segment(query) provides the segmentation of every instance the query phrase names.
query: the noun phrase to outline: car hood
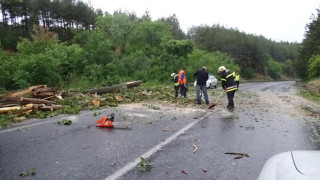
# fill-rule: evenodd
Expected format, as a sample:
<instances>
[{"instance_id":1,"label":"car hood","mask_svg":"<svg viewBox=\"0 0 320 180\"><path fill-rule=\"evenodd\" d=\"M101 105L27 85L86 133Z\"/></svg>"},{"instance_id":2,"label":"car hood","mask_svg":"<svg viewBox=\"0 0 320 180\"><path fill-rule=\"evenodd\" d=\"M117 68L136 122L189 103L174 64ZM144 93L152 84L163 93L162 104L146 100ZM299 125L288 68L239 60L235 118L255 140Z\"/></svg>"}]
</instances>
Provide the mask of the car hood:
<instances>
[{"instance_id":1,"label":"car hood","mask_svg":"<svg viewBox=\"0 0 320 180\"><path fill-rule=\"evenodd\" d=\"M320 178L320 151L292 151L292 157L297 170L302 174L310 176L319 176Z\"/></svg>"},{"instance_id":2,"label":"car hood","mask_svg":"<svg viewBox=\"0 0 320 180\"><path fill-rule=\"evenodd\" d=\"M290 152L285 152L277 154L268 159L260 173L258 180L320 180L320 151L288 151Z\"/></svg>"}]
</instances>

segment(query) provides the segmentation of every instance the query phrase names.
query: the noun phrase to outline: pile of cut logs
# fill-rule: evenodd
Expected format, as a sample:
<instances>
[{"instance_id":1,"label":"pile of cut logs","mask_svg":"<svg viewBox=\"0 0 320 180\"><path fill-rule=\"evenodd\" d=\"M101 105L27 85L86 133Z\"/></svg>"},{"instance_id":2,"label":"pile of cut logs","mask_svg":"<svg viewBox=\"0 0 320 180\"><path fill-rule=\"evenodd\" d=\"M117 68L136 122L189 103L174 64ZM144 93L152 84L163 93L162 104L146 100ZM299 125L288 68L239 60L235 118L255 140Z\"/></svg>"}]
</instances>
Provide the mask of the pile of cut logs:
<instances>
[{"instance_id":1,"label":"pile of cut logs","mask_svg":"<svg viewBox=\"0 0 320 180\"><path fill-rule=\"evenodd\" d=\"M19 116L22 116L29 113L34 112L38 110L49 111L54 111L63 108L63 106L55 104L54 100L57 99L63 100L67 96L72 96L72 93L67 93L53 88L49 88L45 85L38 85L36 86L32 86L26 89L6 94L0 96L0 114L14 113ZM129 82L111 86L93 89L89 90L88 94L95 94L94 98L97 98L99 94L109 93L121 90L138 86L142 84L141 80ZM94 106L99 106L101 99L99 100L93 99L92 102ZM80 93L85 99L86 95ZM122 97L116 97L118 102L120 98Z\"/></svg>"},{"instance_id":2,"label":"pile of cut logs","mask_svg":"<svg viewBox=\"0 0 320 180\"><path fill-rule=\"evenodd\" d=\"M56 98L59 99L63 99L61 95L62 91L61 92L57 94L55 89L49 88L45 85L39 85L35 86L32 86L26 89L15 92L9 93L2 96L0 100L0 114L11 113L15 113L21 116L31 112L39 110L52 111L62 108L62 105L57 105L52 101Z\"/></svg>"}]
</instances>

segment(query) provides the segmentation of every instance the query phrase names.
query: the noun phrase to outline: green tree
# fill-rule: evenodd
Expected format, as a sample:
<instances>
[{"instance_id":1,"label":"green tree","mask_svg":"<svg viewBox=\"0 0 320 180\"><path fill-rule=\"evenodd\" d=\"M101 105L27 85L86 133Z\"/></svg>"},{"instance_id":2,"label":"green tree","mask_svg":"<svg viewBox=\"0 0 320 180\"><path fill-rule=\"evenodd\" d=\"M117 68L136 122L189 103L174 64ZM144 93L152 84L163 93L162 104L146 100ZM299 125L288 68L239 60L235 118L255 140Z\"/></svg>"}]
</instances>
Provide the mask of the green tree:
<instances>
[{"instance_id":1,"label":"green tree","mask_svg":"<svg viewBox=\"0 0 320 180\"><path fill-rule=\"evenodd\" d=\"M277 62L270 58L267 62L267 66L268 74L274 79L279 79L281 74L282 69L281 68L281 64L278 62Z\"/></svg>"},{"instance_id":2,"label":"green tree","mask_svg":"<svg viewBox=\"0 0 320 180\"><path fill-rule=\"evenodd\" d=\"M309 61L308 69L307 74L308 72L308 78L311 79L315 78L320 76L320 55L314 55L316 56L312 56Z\"/></svg>"},{"instance_id":3,"label":"green tree","mask_svg":"<svg viewBox=\"0 0 320 180\"><path fill-rule=\"evenodd\" d=\"M185 34L180 27L179 21L177 16L174 13L173 15L168 17L169 18L161 18L160 20L164 22L170 26L170 29L172 33L174 39L178 40L182 40L186 38L186 35Z\"/></svg>"},{"instance_id":4,"label":"green tree","mask_svg":"<svg viewBox=\"0 0 320 180\"><path fill-rule=\"evenodd\" d=\"M142 49L147 56L158 55L161 53L161 44L168 41L173 39L168 25L158 20L159 21L154 21L154 22L146 16L147 17L143 18L138 22L135 25L131 35L130 34L129 40L130 52L136 51Z\"/></svg>"},{"instance_id":5,"label":"green tree","mask_svg":"<svg viewBox=\"0 0 320 180\"><path fill-rule=\"evenodd\" d=\"M196 49L196 50L192 51L194 52L188 56L189 66L187 66L187 74L189 74L188 78L190 78L193 82L194 78L192 76L196 71L202 68L202 66L206 66L209 73L211 73L217 77L218 78L220 77L217 71L220 66L224 66L231 71L236 72L240 72L240 68L239 66L234 64L234 59L228 55L225 54L217 51L215 52L209 53L205 51Z\"/></svg>"},{"instance_id":6,"label":"green tree","mask_svg":"<svg viewBox=\"0 0 320 180\"><path fill-rule=\"evenodd\" d=\"M282 73L287 76L290 77L295 77L295 73L293 65L293 61L289 59L281 63L282 67Z\"/></svg>"},{"instance_id":7,"label":"green tree","mask_svg":"<svg viewBox=\"0 0 320 180\"><path fill-rule=\"evenodd\" d=\"M297 75L306 80L309 76L308 75L309 60L313 59L312 56L320 54L320 40L319 42L320 36L320 18L319 13L320 15L320 11L318 8L317 11L317 16L312 17L312 22L306 26L306 29L305 38L302 42L300 52L297 59L296 59L294 63L297 74Z\"/></svg>"}]
</instances>

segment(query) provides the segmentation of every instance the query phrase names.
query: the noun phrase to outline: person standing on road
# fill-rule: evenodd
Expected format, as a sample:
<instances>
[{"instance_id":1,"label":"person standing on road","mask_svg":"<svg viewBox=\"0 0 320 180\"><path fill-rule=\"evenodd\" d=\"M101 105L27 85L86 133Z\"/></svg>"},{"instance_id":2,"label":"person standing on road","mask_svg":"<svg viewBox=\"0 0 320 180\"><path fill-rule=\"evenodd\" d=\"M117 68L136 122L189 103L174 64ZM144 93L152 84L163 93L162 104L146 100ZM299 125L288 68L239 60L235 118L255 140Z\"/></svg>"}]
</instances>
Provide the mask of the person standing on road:
<instances>
[{"instance_id":1,"label":"person standing on road","mask_svg":"<svg viewBox=\"0 0 320 180\"><path fill-rule=\"evenodd\" d=\"M240 76L237 72L234 79L235 83L236 81L237 88L238 90L239 86Z\"/></svg>"},{"instance_id":2,"label":"person standing on road","mask_svg":"<svg viewBox=\"0 0 320 180\"><path fill-rule=\"evenodd\" d=\"M171 75L173 83L174 83L175 95L176 99L178 97L179 85L178 78L178 74L172 73Z\"/></svg>"},{"instance_id":3,"label":"person standing on road","mask_svg":"<svg viewBox=\"0 0 320 180\"><path fill-rule=\"evenodd\" d=\"M230 110L234 109L234 103L233 98L234 100L235 91L237 90L237 86L234 80L235 73L232 73L223 66L220 66L218 69L218 73L220 74L221 78L222 86L223 90L227 93L228 100L228 104L227 109Z\"/></svg>"},{"instance_id":4,"label":"person standing on road","mask_svg":"<svg viewBox=\"0 0 320 180\"><path fill-rule=\"evenodd\" d=\"M185 75L186 68L184 67L180 70L178 78L178 81L180 85L180 93L182 97L186 97L187 86L186 85L186 73Z\"/></svg>"},{"instance_id":5,"label":"person standing on road","mask_svg":"<svg viewBox=\"0 0 320 180\"><path fill-rule=\"evenodd\" d=\"M197 104L201 105L201 98L200 93L203 92L204 98L207 105L209 104L209 99L208 99L206 83L209 77L208 72L207 74L207 69L204 65L202 68L202 69L197 71L194 75L197 79L196 91L197 97Z\"/></svg>"}]
</instances>

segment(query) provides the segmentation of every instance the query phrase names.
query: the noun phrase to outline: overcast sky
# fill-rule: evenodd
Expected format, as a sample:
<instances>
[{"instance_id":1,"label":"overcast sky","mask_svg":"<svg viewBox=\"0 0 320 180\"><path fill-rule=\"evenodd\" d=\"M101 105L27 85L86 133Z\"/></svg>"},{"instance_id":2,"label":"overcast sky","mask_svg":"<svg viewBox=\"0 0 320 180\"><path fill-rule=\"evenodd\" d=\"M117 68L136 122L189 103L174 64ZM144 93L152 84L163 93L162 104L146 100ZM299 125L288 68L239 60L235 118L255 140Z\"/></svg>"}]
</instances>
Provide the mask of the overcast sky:
<instances>
[{"instance_id":1,"label":"overcast sky","mask_svg":"<svg viewBox=\"0 0 320 180\"><path fill-rule=\"evenodd\" d=\"M176 13L181 27L186 33L190 27L205 24L210 26L215 24L219 24L229 28L235 28L246 33L257 35L262 35L267 38L277 41L300 42L304 39L305 25L311 22L310 18L312 14L317 15L316 9L320 7L320 0L192 0L107 0L82 0L85 2L91 1L91 4L95 9L99 8L111 14L116 10L126 10L130 12L135 12L139 18L148 10L153 20L163 17L168 17Z\"/></svg>"}]
</instances>

